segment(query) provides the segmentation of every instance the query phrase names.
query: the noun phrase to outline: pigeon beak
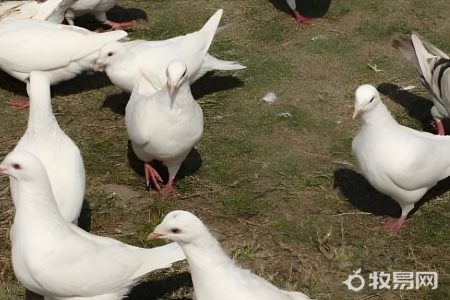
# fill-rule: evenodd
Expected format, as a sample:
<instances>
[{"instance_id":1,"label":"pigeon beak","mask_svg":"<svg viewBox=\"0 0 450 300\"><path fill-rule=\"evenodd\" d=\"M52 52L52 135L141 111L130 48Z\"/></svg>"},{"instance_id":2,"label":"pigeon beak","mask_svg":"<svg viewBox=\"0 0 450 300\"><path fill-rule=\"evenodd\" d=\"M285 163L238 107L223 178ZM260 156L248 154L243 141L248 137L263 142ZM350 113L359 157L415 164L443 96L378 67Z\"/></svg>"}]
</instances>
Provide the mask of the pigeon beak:
<instances>
[{"instance_id":1,"label":"pigeon beak","mask_svg":"<svg viewBox=\"0 0 450 300\"><path fill-rule=\"evenodd\" d=\"M156 233L154 232L150 234L149 234L147 238L147 240L151 240L160 239L164 237L164 235L160 233Z\"/></svg>"},{"instance_id":2,"label":"pigeon beak","mask_svg":"<svg viewBox=\"0 0 450 300\"><path fill-rule=\"evenodd\" d=\"M362 114L363 111L359 109L355 109L352 119L355 120L359 118Z\"/></svg>"},{"instance_id":3,"label":"pigeon beak","mask_svg":"<svg viewBox=\"0 0 450 300\"><path fill-rule=\"evenodd\" d=\"M4 173L2 172L6 171L6 168L4 168L0 167L0 173Z\"/></svg>"},{"instance_id":4,"label":"pigeon beak","mask_svg":"<svg viewBox=\"0 0 450 300\"><path fill-rule=\"evenodd\" d=\"M104 69L105 65L102 63L98 61L95 61L93 65L94 72L95 71L100 72L104 71Z\"/></svg>"},{"instance_id":5,"label":"pigeon beak","mask_svg":"<svg viewBox=\"0 0 450 300\"><path fill-rule=\"evenodd\" d=\"M170 83L168 83L169 95L172 96L176 88L176 84Z\"/></svg>"}]
</instances>

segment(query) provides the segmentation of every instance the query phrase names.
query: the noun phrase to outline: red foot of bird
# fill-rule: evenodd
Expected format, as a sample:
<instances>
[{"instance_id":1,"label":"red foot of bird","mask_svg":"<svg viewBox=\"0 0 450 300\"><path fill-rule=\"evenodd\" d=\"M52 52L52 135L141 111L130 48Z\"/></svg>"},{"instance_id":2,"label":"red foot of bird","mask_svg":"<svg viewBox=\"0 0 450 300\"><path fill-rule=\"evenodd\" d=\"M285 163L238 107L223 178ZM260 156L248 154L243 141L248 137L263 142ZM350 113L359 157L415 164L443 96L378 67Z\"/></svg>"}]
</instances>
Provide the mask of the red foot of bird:
<instances>
[{"instance_id":1,"label":"red foot of bird","mask_svg":"<svg viewBox=\"0 0 450 300\"><path fill-rule=\"evenodd\" d=\"M144 167L146 179L146 185L148 189L150 187L150 183L159 191L161 191L161 188L158 182L162 183L163 182L160 176L156 170L148 163L144 163Z\"/></svg>"},{"instance_id":2,"label":"red foot of bird","mask_svg":"<svg viewBox=\"0 0 450 300\"><path fill-rule=\"evenodd\" d=\"M387 221L383 223L382 222L381 228L382 228L393 234L394 233L398 232L401 229L405 222L406 218L406 216L403 216L398 219L393 221Z\"/></svg>"},{"instance_id":3,"label":"red foot of bird","mask_svg":"<svg viewBox=\"0 0 450 300\"><path fill-rule=\"evenodd\" d=\"M120 22L115 22L107 20L103 23L111 27L108 31L110 31L122 29L129 28L134 26L138 23L136 21Z\"/></svg>"},{"instance_id":4,"label":"red foot of bird","mask_svg":"<svg viewBox=\"0 0 450 300\"><path fill-rule=\"evenodd\" d=\"M173 186L173 179L170 179L168 183L160 190L160 196L162 197L166 197L175 196L177 193L174 187Z\"/></svg>"},{"instance_id":5,"label":"red foot of bird","mask_svg":"<svg viewBox=\"0 0 450 300\"><path fill-rule=\"evenodd\" d=\"M295 16L294 21L298 23L308 25L312 24L312 18L305 17L301 15L298 11L294 10L293 12Z\"/></svg>"},{"instance_id":6,"label":"red foot of bird","mask_svg":"<svg viewBox=\"0 0 450 300\"><path fill-rule=\"evenodd\" d=\"M442 121L436 121L434 122L435 126L435 127L437 131L438 135L445 136L445 131Z\"/></svg>"},{"instance_id":7,"label":"red foot of bird","mask_svg":"<svg viewBox=\"0 0 450 300\"><path fill-rule=\"evenodd\" d=\"M15 99L17 100L12 100L6 103L8 105L16 109L22 109L30 107L30 103L29 99Z\"/></svg>"}]
</instances>

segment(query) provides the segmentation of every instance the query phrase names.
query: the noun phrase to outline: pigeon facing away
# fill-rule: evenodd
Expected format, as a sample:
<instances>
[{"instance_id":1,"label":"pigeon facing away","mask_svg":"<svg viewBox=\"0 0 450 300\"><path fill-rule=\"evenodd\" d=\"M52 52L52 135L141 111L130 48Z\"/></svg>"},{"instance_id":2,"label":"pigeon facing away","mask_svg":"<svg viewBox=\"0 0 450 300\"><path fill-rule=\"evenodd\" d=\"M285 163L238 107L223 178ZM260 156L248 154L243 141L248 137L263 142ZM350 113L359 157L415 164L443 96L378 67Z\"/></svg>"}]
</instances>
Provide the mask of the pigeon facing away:
<instances>
[{"instance_id":1,"label":"pigeon facing away","mask_svg":"<svg viewBox=\"0 0 450 300\"><path fill-rule=\"evenodd\" d=\"M187 76L187 67L183 61L173 61L167 68L167 84L159 91L150 95L141 94L139 84L133 91L125 111L125 119L127 131L134 151L138 158L144 162L147 188L152 183L156 189L165 195L174 193L173 181L180 167L192 148L201 138L203 131L203 116L202 109L192 96ZM158 173L150 164L153 160L161 161L168 168L169 180L166 186L162 190L158 182L162 181Z\"/></svg>"},{"instance_id":2,"label":"pigeon facing away","mask_svg":"<svg viewBox=\"0 0 450 300\"><path fill-rule=\"evenodd\" d=\"M82 158L79 149L71 139L61 130L53 113L51 103L50 88L50 84L46 75L42 72L31 72L27 89L30 100L30 109L28 127L25 133L14 150L21 150L29 152L37 156L44 166L48 175L53 193L59 209L65 220L76 224L81 210L84 199L85 187L85 171ZM16 181L11 180L12 192L13 194Z\"/></svg>"},{"instance_id":3,"label":"pigeon facing away","mask_svg":"<svg viewBox=\"0 0 450 300\"><path fill-rule=\"evenodd\" d=\"M127 245L116 240L91 234L64 220L59 211L51 191L50 183L44 167L36 156L25 151L15 150L9 154L0 165L0 173L10 176L11 180L16 182L17 193L12 194L16 211L10 235L12 250L13 269L18 280L28 289L51 300L92 300L121 299L138 280L142 275L155 270L169 267L174 262L184 259L185 255L177 244L173 243L160 247L148 249Z\"/></svg>"},{"instance_id":4,"label":"pigeon facing away","mask_svg":"<svg viewBox=\"0 0 450 300\"><path fill-rule=\"evenodd\" d=\"M296 22L304 24L311 24L312 20L311 18L305 17L300 14L296 9L296 0L286 0L287 3L293 12L295 17L294 20Z\"/></svg>"},{"instance_id":5,"label":"pigeon facing away","mask_svg":"<svg viewBox=\"0 0 450 300\"><path fill-rule=\"evenodd\" d=\"M392 46L400 51L402 55L410 61L418 71L422 85L428 90L432 97L434 106L432 107L431 112L439 135L445 135L445 131L442 122L443 119L450 119L450 69L450 60L448 56L417 33L414 33L409 37L401 35L394 36L391 42Z\"/></svg>"},{"instance_id":6,"label":"pigeon facing away","mask_svg":"<svg viewBox=\"0 0 450 300\"><path fill-rule=\"evenodd\" d=\"M44 71L51 85L71 79L82 72L91 69L96 56L96 52L106 44L123 38L128 34L124 31L97 33L78 27L52 23L40 20L28 19L0 22L0 69L21 81L26 82L31 71ZM16 106L26 107L30 103L20 103Z\"/></svg>"},{"instance_id":7,"label":"pigeon facing away","mask_svg":"<svg viewBox=\"0 0 450 300\"><path fill-rule=\"evenodd\" d=\"M201 220L191 213L186 211L173 211L166 216L162 222L155 228L153 233L149 235L148 239L162 239L166 238L179 243L185 254L189 265L194 287L195 300L228 300L232 299L247 300L306 300L311 298L302 293L283 291L262 278L246 270L239 267L225 254L218 241L215 239Z\"/></svg>"},{"instance_id":8,"label":"pigeon facing away","mask_svg":"<svg viewBox=\"0 0 450 300\"><path fill-rule=\"evenodd\" d=\"M360 130L355 137L352 143L352 148L358 162L361 173L372 186L380 192L393 198L401 207L402 211L401 216L398 220L384 223L383 227L391 232L396 232L401 228L408 214L429 189L433 187L439 181L450 175L450 137L438 136L425 132L421 132L398 124L381 101L380 96L376 88L370 85L362 85L356 91L355 111L352 119L361 117L363 122Z\"/></svg>"},{"instance_id":9,"label":"pigeon facing away","mask_svg":"<svg viewBox=\"0 0 450 300\"><path fill-rule=\"evenodd\" d=\"M43 20L58 24L63 22L66 10L78 0L28 0L26 1L4 1L0 2L0 21L16 20L23 19L32 19Z\"/></svg>"},{"instance_id":10,"label":"pigeon facing away","mask_svg":"<svg viewBox=\"0 0 450 300\"><path fill-rule=\"evenodd\" d=\"M145 93L153 93L161 89L166 83L166 76L165 72L169 63L174 60L184 60L188 68L188 75L190 84L194 83L197 79L203 76L206 72L214 70L233 70L244 69L245 67L235 62L219 60L211 56L207 52L215 33L222 14L222 10L218 10L203 27L200 31L166 40L164 41L147 41L141 40L122 43L117 42L108 44L99 51L98 57L93 68L99 71L105 70L108 76L114 85L129 93L133 90L135 84L141 80L141 91L145 91Z\"/></svg>"},{"instance_id":11,"label":"pigeon facing away","mask_svg":"<svg viewBox=\"0 0 450 300\"><path fill-rule=\"evenodd\" d=\"M65 17L70 25L74 25L74 18L88 14L93 15L98 21L111 27L111 30L115 30L128 28L136 25L136 21L123 22L121 23L111 21L107 19L106 12L115 6L116 0L79 0L67 10Z\"/></svg>"}]
</instances>

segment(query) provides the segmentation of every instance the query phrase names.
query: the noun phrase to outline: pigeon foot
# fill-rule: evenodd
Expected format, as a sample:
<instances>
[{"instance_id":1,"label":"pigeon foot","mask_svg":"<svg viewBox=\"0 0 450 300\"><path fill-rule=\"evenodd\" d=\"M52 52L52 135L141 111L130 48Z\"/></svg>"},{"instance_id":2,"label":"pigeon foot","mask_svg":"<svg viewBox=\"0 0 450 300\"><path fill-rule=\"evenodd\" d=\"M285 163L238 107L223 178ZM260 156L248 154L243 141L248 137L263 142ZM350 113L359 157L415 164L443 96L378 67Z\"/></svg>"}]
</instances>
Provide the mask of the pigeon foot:
<instances>
[{"instance_id":1,"label":"pigeon foot","mask_svg":"<svg viewBox=\"0 0 450 300\"><path fill-rule=\"evenodd\" d=\"M301 15L298 11L294 10L293 11L293 12L295 16L294 21L298 23L308 25L312 24L312 18L305 17Z\"/></svg>"},{"instance_id":2,"label":"pigeon foot","mask_svg":"<svg viewBox=\"0 0 450 300\"><path fill-rule=\"evenodd\" d=\"M166 197L175 196L177 193L173 185L173 179L170 179L168 183L159 191L161 197Z\"/></svg>"},{"instance_id":3,"label":"pigeon foot","mask_svg":"<svg viewBox=\"0 0 450 300\"><path fill-rule=\"evenodd\" d=\"M436 120L435 123L436 128L438 133L438 135L445 136L445 131L442 121L438 120Z\"/></svg>"},{"instance_id":4,"label":"pigeon foot","mask_svg":"<svg viewBox=\"0 0 450 300\"><path fill-rule=\"evenodd\" d=\"M115 22L108 20L103 23L111 27L108 31L112 31L122 29L129 28L134 26L138 23L136 21L120 22Z\"/></svg>"},{"instance_id":5,"label":"pigeon foot","mask_svg":"<svg viewBox=\"0 0 450 300\"><path fill-rule=\"evenodd\" d=\"M23 98L25 99L20 99L12 100L8 102L6 102L7 105L13 107L11 108L20 109L28 108L30 107L30 103L29 99Z\"/></svg>"},{"instance_id":6,"label":"pigeon foot","mask_svg":"<svg viewBox=\"0 0 450 300\"><path fill-rule=\"evenodd\" d=\"M397 232L401 229L405 222L407 216L405 214L403 217L402 215L399 219L392 221L387 221L383 223L382 222L381 228L382 228L393 234Z\"/></svg>"},{"instance_id":7,"label":"pigeon foot","mask_svg":"<svg viewBox=\"0 0 450 300\"><path fill-rule=\"evenodd\" d=\"M149 163L145 162L144 165L145 174L146 178L146 184L147 188L150 188L150 183L159 191L161 191L161 188L158 182L162 183L163 182L159 174L158 173Z\"/></svg>"}]
</instances>

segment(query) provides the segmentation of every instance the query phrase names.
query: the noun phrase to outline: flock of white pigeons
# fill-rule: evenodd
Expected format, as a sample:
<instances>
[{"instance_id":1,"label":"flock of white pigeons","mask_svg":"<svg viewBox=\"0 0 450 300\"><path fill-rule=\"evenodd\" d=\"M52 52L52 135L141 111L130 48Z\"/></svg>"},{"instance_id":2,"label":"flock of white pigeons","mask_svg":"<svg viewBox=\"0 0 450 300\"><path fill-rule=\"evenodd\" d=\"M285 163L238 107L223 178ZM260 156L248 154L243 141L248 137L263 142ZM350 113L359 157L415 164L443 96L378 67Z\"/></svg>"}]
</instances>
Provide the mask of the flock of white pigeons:
<instances>
[{"instance_id":1,"label":"flock of white pigeons","mask_svg":"<svg viewBox=\"0 0 450 300\"><path fill-rule=\"evenodd\" d=\"M116 240L91 234L76 226L84 198L85 172L82 157L77 146L60 128L52 111L50 86L72 78L87 70L105 71L114 85L131 94L125 113L126 129L134 151L139 159L143 161L147 187L153 186L161 195L174 195L173 179L192 147L201 139L203 131L203 111L191 94L190 85L210 70L237 70L246 68L237 62L219 60L207 53L220 21L223 10L218 10L199 31L163 41L122 41L128 34L120 29L136 25L134 21L118 23L106 19L106 12L116 4L110 0L34 0L34 1L0 1L0 69L26 83L29 101L11 102L16 107L30 107L28 128L14 149L0 165L0 173L9 175L11 193L16 212L10 232L13 266L16 277L27 289L42 296L47 300L122 299L143 275L158 269L170 267L173 262L187 259L194 286L194 300L290 300L311 299L303 293L283 291L260 277L235 265L199 218L187 211L172 211L150 235L148 239L171 239L174 243L149 249L127 245ZM381 101L378 91L373 86L363 85L357 89L354 118L362 117L362 127L352 144L363 175L377 190L390 196L400 204L403 213L399 219L383 226L391 232L399 230L416 202L440 180L450 175L449 137L420 132L400 125L395 121ZM450 92L447 78L450 61L447 55L414 32L411 37L397 36L393 44L417 68L423 84L431 93L434 103L432 111L439 134L445 135L441 120L449 117ZM99 21L110 26L110 31L98 33L74 26L74 18L85 14L92 14ZM158 172L150 163L155 160L160 161L168 168L169 180L164 185ZM287 0L298 22L309 24L309 20L297 13L294 1ZM71 25L61 25L65 19Z\"/></svg>"}]
</instances>

